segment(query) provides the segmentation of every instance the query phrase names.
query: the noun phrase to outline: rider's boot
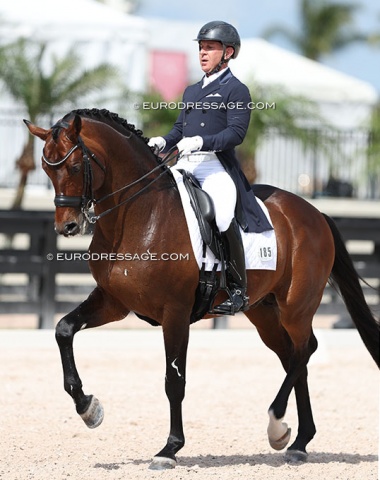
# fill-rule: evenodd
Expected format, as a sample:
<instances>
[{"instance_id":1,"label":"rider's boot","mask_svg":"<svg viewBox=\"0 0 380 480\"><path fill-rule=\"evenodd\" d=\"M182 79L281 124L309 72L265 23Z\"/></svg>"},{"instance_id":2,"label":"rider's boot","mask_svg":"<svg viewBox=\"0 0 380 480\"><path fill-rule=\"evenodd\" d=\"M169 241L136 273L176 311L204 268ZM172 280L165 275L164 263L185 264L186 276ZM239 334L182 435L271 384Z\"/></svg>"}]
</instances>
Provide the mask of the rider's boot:
<instances>
[{"instance_id":1,"label":"rider's boot","mask_svg":"<svg viewBox=\"0 0 380 480\"><path fill-rule=\"evenodd\" d=\"M245 261L244 249L240 232L237 222L234 218L229 227L226 231L221 233L222 241L227 257L227 279L230 292L229 298L221 304L214 307L213 312L225 315L233 315L238 312L247 310L249 308L247 292L247 279Z\"/></svg>"}]
</instances>

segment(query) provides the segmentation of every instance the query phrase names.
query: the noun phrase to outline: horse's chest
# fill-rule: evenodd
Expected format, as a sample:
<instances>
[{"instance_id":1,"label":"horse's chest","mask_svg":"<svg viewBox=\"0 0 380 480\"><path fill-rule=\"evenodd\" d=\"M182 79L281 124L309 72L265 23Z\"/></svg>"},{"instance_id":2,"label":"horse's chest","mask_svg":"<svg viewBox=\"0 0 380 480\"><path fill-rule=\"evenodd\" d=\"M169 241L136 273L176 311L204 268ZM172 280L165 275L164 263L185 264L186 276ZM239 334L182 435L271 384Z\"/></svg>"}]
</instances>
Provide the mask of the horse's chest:
<instances>
[{"instance_id":1,"label":"horse's chest","mask_svg":"<svg viewBox=\"0 0 380 480\"><path fill-rule=\"evenodd\" d=\"M145 282L142 280L145 278L143 265L137 262L131 261L122 257L122 254L115 254L115 256L111 256L109 260L104 260L99 263L94 261L90 266L93 276L98 285L115 297L119 298L133 298L138 292L140 296L144 290L143 285Z\"/></svg>"},{"instance_id":2,"label":"horse's chest","mask_svg":"<svg viewBox=\"0 0 380 480\"><path fill-rule=\"evenodd\" d=\"M104 256L103 260L90 262L90 268L94 278L98 285L102 287L107 290L114 285L116 285L123 281L123 277L127 276L126 268L117 261L117 256L114 261L113 258L109 253L107 260Z\"/></svg>"}]
</instances>

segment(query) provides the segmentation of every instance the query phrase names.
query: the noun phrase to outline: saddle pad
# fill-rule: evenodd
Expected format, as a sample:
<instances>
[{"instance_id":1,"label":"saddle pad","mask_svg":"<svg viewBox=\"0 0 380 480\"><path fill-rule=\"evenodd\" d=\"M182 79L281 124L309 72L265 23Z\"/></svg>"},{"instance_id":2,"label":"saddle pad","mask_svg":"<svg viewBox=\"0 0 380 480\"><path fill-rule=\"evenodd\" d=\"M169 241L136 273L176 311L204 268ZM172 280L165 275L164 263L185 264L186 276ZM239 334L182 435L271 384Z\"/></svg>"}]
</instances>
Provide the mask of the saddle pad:
<instances>
[{"instance_id":1,"label":"saddle pad","mask_svg":"<svg viewBox=\"0 0 380 480\"><path fill-rule=\"evenodd\" d=\"M254 270L258 269L265 270L276 270L277 256L277 244L274 230L267 231L262 233L256 233L252 232L248 233L244 232L240 229L242 237L245 253L246 266L247 270ZM203 252L203 242L200 234L198 222L190 202L188 194L184 185L182 175L173 168L171 171L176 181L180 195L183 207L191 240L193 252L200 269L204 260L206 271L211 271L217 261L214 255L208 247L206 251L206 258L202 260ZM272 225L268 210L262 201L256 197L257 201ZM217 269L220 270L220 264Z\"/></svg>"}]
</instances>

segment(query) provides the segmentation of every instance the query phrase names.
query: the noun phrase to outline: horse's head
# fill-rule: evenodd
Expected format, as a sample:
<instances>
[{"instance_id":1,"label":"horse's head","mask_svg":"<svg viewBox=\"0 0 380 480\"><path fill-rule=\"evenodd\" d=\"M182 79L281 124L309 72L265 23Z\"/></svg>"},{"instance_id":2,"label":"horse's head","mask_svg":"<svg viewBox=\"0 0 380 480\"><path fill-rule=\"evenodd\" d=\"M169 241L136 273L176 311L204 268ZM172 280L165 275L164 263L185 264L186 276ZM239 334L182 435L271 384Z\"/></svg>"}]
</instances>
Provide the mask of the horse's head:
<instances>
[{"instance_id":1,"label":"horse's head","mask_svg":"<svg viewBox=\"0 0 380 480\"><path fill-rule=\"evenodd\" d=\"M67 236L72 236L83 232L86 225L86 215L93 200L93 191L99 187L99 182L103 180L104 176L94 178L91 162L95 159L100 167L105 169L84 144L80 136L82 121L80 115L74 114L58 122L48 130L35 126L31 122L24 120L30 132L34 135L45 141L42 157L42 167L51 180L55 190L55 204L56 208L55 221L55 228L58 233Z\"/></svg>"}]
</instances>

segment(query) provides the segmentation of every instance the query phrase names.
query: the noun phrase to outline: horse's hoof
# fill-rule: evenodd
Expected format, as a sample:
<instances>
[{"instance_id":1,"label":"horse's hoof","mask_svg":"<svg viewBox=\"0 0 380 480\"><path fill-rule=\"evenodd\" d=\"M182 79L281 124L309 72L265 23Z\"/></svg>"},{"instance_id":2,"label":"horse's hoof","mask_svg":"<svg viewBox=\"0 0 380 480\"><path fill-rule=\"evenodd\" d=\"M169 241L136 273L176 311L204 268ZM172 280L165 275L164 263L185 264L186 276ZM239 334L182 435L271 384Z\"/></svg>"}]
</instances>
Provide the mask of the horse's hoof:
<instances>
[{"instance_id":1,"label":"horse's hoof","mask_svg":"<svg viewBox=\"0 0 380 480\"><path fill-rule=\"evenodd\" d=\"M287 428L287 430L285 434L280 438L278 440L274 440L270 438L268 438L270 446L274 449L277 450L281 450L285 448L289 442L291 435L291 428Z\"/></svg>"},{"instance_id":2,"label":"horse's hoof","mask_svg":"<svg viewBox=\"0 0 380 480\"><path fill-rule=\"evenodd\" d=\"M149 467L150 470L163 470L174 469L176 466L176 460L171 458L163 457L155 456L157 457L153 457L153 459Z\"/></svg>"},{"instance_id":3,"label":"horse's hoof","mask_svg":"<svg viewBox=\"0 0 380 480\"><path fill-rule=\"evenodd\" d=\"M104 418L104 409L99 401L96 397L92 396L88 409L84 413L80 414L81 417L87 426L89 428L93 429L99 426L102 422Z\"/></svg>"},{"instance_id":4,"label":"horse's hoof","mask_svg":"<svg viewBox=\"0 0 380 480\"><path fill-rule=\"evenodd\" d=\"M287 463L303 463L307 461L308 454L304 451L296 450L292 450L288 449L285 455L285 459Z\"/></svg>"}]
</instances>

